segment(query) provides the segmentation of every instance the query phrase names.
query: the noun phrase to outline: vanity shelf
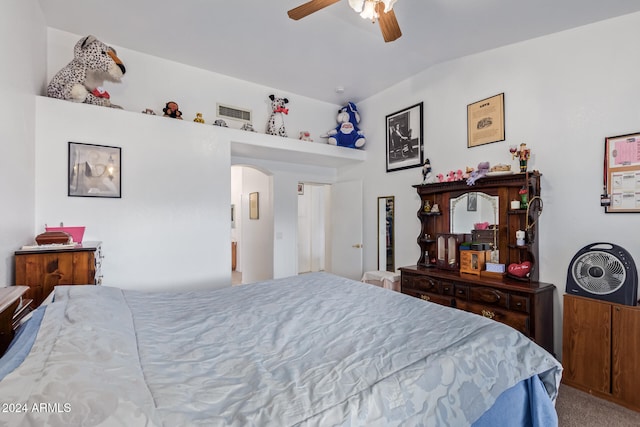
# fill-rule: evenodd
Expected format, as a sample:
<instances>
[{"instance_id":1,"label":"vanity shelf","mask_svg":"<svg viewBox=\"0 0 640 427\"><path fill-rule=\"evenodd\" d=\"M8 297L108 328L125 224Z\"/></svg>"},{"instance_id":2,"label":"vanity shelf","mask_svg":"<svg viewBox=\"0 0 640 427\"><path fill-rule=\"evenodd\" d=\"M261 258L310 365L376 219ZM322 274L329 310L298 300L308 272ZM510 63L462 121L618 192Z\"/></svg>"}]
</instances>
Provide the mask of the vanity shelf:
<instances>
[{"instance_id":1,"label":"vanity shelf","mask_svg":"<svg viewBox=\"0 0 640 427\"><path fill-rule=\"evenodd\" d=\"M413 185L421 199L417 216L421 223L421 229L417 241L420 251L420 256L417 262L418 266L431 265L430 261L436 258L437 235L454 232L451 228L451 201L464 194L478 192L498 199L495 215L495 224L489 224L495 227L495 247L499 252L499 264L521 263L527 261L534 263L538 259L537 220L541 210L540 193L540 179L542 175L537 171L485 177L476 181L475 185L469 187L465 181L444 182ZM524 188L527 201L533 201L529 209L510 209L510 201L521 200L521 192ZM516 234L518 230L526 231L525 245L516 245ZM424 207L427 203L432 206L438 204L439 212L424 212ZM527 280L534 281L538 279L539 268L534 268ZM464 241L471 241L472 229L464 230Z\"/></svg>"},{"instance_id":2,"label":"vanity shelf","mask_svg":"<svg viewBox=\"0 0 640 427\"><path fill-rule=\"evenodd\" d=\"M480 178L472 187L464 181L423 184L414 186L421 200L417 216L422 226L417 241L421 253L416 266L401 267L401 292L415 297L483 315L516 328L548 350L553 353L553 297L555 288L553 284L538 282L539 266L535 264L538 256L537 222L542 206L540 195L540 172L534 171ZM507 267L512 263L532 262L533 267L528 277L522 278L495 273L477 274L461 273L457 265L460 261L459 244L472 241L472 236L483 239L498 250L498 261ZM462 221L465 226L470 222L469 229L459 230L453 226L451 218L458 220L458 211L490 211L489 218L482 217L483 230L473 230L476 219ZM529 209L511 209L511 201L520 200L524 189ZM517 230L526 231L525 245L518 245L516 241ZM428 205L439 204L439 213L424 212L424 207ZM443 255L438 253L440 246L445 247ZM488 201L486 206L481 206L480 199ZM467 200L459 198L467 194ZM468 193L477 193L471 198ZM442 245L438 240L448 242Z\"/></svg>"}]
</instances>

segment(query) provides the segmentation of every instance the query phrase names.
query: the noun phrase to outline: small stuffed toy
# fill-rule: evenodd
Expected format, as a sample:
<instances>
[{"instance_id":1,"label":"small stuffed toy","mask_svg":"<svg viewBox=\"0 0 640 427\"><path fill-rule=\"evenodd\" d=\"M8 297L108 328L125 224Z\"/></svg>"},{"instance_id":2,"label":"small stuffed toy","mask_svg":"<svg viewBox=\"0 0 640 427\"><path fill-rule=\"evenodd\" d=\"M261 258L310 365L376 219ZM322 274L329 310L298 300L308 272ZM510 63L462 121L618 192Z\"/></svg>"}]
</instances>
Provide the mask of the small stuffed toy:
<instances>
[{"instance_id":1,"label":"small stuffed toy","mask_svg":"<svg viewBox=\"0 0 640 427\"><path fill-rule=\"evenodd\" d=\"M472 172L466 182L470 186L475 185L475 181L485 176L490 170L490 163L488 162L481 162L478 166L477 170Z\"/></svg>"},{"instance_id":2,"label":"small stuffed toy","mask_svg":"<svg viewBox=\"0 0 640 427\"><path fill-rule=\"evenodd\" d=\"M329 144L351 148L362 148L366 141L363 132L359 130L357 125L360 121L360 117L355 104L349 101L346 105L339 110L337 117L338 126L327 133Z\"/></svg>"},{"instance_id":3,"label":"small stuffed toy","mask_svg":"<svg viewBox=\"0 0 640 427\"><path fill-rule=\"evenodd\" d=\"M111 103L109 94L102 86L105 80L119 83L126 71L125 67L113 48L101 42L94 35L88 35L77 42L74 48L74 59L57 73L47 86L47 96L76 102L116 108L123 108Z\"/></svg>"},{"instance_id":4,"label":"small stuffed toy","mask_svg":"<svg viewBox=\"0 0 640 427\"><path fill-rule=\"evenodd\" d=\"M255 131L251 123L246 123L242 125L241 130L253 132L255 132Z\"/></svg>"},{"instance_id":5,"label":"small stuffed toy","mask_svg":"<svg viewBox=\"0 0 640 427\"><path fill-rule=\"evenodd\" d=\"M284 123L283 114L288 114L288 108L284 107L290 101L286 98L279 98L272 94L269 97L271 104L272 111L269 117L266 134L284 137L288 137Z\"/></svg>"},{"instance_id":6,"label":"small stuffed toy","mask_svg":"<svg viewBox=\"0 0 640 427\"><path fill-rule=\"evenodd\" d=\"M299 139L303 141L306 141L313 142L313 140L310 136L310 132L308 131L300 131L299 135Z\"/></svg>"},{"instance_id":7,"label":"small stuffed toy","mask_svg":"<svg viewBox=\"0 0 640 427\"><path fill-rule=\"evenodd\" d=\"M197 112L196 115L196 116L193 121L199 123L205 123L205 121L202 116L202 113Z\"/></svg>"},{"instance_id":8,"label":"small stuffed toy","mask_svg":"<svg viewBox=\"0 0 640 427\"><path fill-rule=\"evenodd\" d=\"M179 107L177 103L173 101L168 101L163 109L164 114L163 116L182 120L182 113L179 109Z\"/></svg>"}]
</instances>

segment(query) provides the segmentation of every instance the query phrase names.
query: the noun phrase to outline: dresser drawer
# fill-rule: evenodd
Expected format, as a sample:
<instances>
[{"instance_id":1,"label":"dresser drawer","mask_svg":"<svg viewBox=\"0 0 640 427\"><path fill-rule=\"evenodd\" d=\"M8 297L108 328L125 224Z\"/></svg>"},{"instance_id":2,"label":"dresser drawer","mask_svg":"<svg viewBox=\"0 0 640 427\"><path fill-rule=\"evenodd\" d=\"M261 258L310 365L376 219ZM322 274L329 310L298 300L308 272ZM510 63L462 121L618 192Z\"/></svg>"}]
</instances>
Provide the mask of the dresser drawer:
<instances>
[{"instance_id":1,"label":"dresser drawer","mask_svg":"<svg viewBox=\"0 0 640 427\"><path fill-rule=\"evenodd\" d=\"M450 307L454 307L454 299L449 296L445 296L437 294L430 293L414 292L410 292L407 294L414 296L423 300L431 302Z\"/></svg>"},{"instance_id":2,"label":"dresser drawer","mask_svg":"<svg viewBox=\"0 0 640 427\"><path fill-rule=\"evenodd\" d=\"M447 281L443 281L427 276L422 276L402 275L401 283L403 292L406 290L413 290L420 293L438 294L448 296L454 296L454 283Z\"/></svg>"},{"instance_id":3,"label":"dresser drawer","mask_svg":"<svg viewBox=\"0 0 640 427\"><path fill-rule=\"evenodd\" d=\"M467 285L459 284L455 284L454 289L454 293L455 297L460 299L466 301L469 299L469 286Z\"/></svg>"},{"instance_id":4,"label":"dresser drawer","mask_svg":"<svg viewBox=\"0 0 640 427\"><path fill-rule=\"evenodd\" d=\"M498 289L483 287L477 287L471 286L469 293L469 301L497 307L509 308L509 294Z\"/></svg>"},{"instance_id":5,"label":"dresser drawer","mask_svg":"<svg viewBox=\"0 0 640 427\"><path fill-rule=\"evenodd\" d=\"M509 304L511 309L526 313L530 313L530 300L528 296L516 295L510 294L510 302Z\"/></svg>"},{"instance_id":6,"label":"dresser drawer","mask_svg":"<svg viewBox=\"0 0 640 427\"><path fill-rule=\"evenodd\" d=\"M508 325L528 336L530 336L530 316L524 314L487 305L461 301L457 301L457 308L477 314Z\"/></svg>"}]
</instances>

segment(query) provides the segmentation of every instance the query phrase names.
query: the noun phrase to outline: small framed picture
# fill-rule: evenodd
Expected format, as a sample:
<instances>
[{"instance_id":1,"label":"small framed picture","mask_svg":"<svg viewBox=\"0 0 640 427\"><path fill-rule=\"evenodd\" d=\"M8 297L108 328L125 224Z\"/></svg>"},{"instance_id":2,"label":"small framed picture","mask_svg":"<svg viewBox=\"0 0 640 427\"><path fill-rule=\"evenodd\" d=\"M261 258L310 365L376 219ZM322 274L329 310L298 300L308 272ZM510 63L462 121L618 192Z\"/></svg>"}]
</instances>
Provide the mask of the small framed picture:
<instances>
[{"instance_id":1,"label":"small framed picture","mask_svg":"<svg viewBox=\"0 0 640 427\"><path fill-rule=\"evenodd\" d=\"M386 116L386 171L389 172L416 167L421 167L423 163L423 102L393 113Z\"/></svg>"},{"instance_id":2,"label":"small framed picture","mask_svg":"<svg viewBox=\"0 0 640 427\"><path fill-rule=\"evenodd\" d=\"M467 211L472 212L478 211L477 210L477 193L473 192L469 192L467 198Z\"/></svg>"},{"instance_id":3,"label":"small framed picture","mask_svg":"<svg viewBox=\"0 0 640 427\"><path fill-rule=\"evenodd\" d=\"M121 198L121 148L118 147L69 142L68 147L68 196L84 197Z\"/></svg>"},{"instance_id":4,"label":"small framed picture","mask_svg":"<svg viewBox=\"0 0 640 427\"><path fill-rule=\"evenodd\" d=\"M257 192L253 192L249 194L249 219L254 220L258 220L259 218L259 193Z\"/></svg>"},{"instance_id":5,"label":"small framed picture","mask_svg":"<svg viewBox=\"0 0 640 427\"><path fill-rule=\"evenodd\" d=\"M298 193L298 195L303 195L304 193L304 184L302 183L298 183L297 189Z\"/></svg>"}]
</instances>

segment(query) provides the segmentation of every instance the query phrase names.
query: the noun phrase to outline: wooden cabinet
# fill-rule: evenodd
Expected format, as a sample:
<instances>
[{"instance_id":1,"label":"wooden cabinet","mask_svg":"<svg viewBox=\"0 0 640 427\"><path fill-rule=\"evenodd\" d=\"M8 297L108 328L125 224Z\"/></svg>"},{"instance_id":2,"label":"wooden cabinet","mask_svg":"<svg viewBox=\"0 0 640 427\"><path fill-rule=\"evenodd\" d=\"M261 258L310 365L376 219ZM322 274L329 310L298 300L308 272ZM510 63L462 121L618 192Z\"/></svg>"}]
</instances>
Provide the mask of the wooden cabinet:
<instances>
[{"instance_id":1,"label":"wooden cabinet","mask_svg":"<svg viewBox=\"0 0 640 427\"><path fill-rule=\"evenodd\" d=\"M640 306L628 306L566 294L564 298L563 346L562 361L564 368L562 381L566 384L640 412L640 333Z\"/></svg>"},{"instance_id":2,"label":"wooden cabinet","mask_svg":"<svg viewBox=\"0 0 640 427\"><path fill-rule=\"evenodd\" d=\"M56 285L98 285L102 283L101 268L102 253L101 248L101 242L86 242L71 248L53 248L49 247L39 248L22 249L15 252L16 285L28 286L30 290L26 291L26 298L33 299L34 308L39 306L50 293Z\"/></svg>"},{"instance_id":3,"label":"wooden cabinet","mask_svg":"<svg viewBox=\"0 0 640 427\"><path fill-rule=\"evenodd\" d=\"M400 267L402 292L425 300L471 312L506 324L516 329L553 354L553 297L555 286L551 284L538 282L526 283L509 279L484 278L476 275L416 266Z\"/></svg>"}]
</instances>

